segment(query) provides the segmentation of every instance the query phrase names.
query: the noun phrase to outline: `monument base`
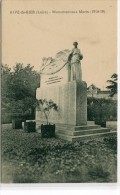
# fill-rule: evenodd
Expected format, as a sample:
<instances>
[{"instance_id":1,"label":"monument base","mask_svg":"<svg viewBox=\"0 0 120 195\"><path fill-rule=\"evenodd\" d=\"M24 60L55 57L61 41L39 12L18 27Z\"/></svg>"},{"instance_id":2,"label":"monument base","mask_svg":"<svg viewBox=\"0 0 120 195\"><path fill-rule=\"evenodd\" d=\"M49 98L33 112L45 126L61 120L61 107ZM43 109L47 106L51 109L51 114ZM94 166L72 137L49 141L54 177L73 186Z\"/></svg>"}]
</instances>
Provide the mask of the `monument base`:
<instances>
[{"instance_id":1,"label":"monument base","mask_svg":"<svg viewBox=\"0 0 120 195\"><path fill-rule=\"evenodd\" d=\"M81 140L82 141L86 139L90 139L95 137L99 137L103 136L103 137L111 134L115 134L118 132L116 131L111 131L110 128L103 128L99 125L86 125L78 126L72 125L60 124L56 124L55 133L56 137L72 142L79 141ZM41 133L41 130L40 121L37 121L37 132L40 133ZM43 121L42 123L44 123Z\"/></svg>"},{"instance_id":2,"label":"monument base","mask_svg":"<svg viewBox=\"0 0 120 195\"><path fill-rule=\"evenodd\" d=\"M104 136L112 134L117 133L116 131L112 131L108 128L102 128L101 126L97 125L85 125L81 126L65 125L57 124L56 127L56 136L62 139L67 140L73 142L82 140L96 137Z\"/></svg>"}]
</instances>

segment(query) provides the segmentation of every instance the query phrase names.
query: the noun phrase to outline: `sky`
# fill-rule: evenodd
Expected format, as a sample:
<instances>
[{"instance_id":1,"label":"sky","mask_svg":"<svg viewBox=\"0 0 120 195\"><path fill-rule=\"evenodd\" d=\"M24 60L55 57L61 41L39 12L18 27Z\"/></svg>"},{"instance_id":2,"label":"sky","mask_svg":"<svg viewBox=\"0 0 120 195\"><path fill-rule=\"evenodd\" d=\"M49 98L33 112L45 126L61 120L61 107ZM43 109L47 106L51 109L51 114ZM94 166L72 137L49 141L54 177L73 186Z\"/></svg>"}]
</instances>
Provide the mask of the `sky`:
<instances>
[{"instance_id":1,"label":"sky","mask_svg":"<svg viewBox=\"0 0 120 195\"><path fill-rule=\"evenodd\" d=\"M18 0L4 0L2 3L2 63L7 64L11 67L15 66L17 62L25 64L24 66L30 63L34 66L35 70L39 71L41 66L43 57L54 57L56 53L62 50L67 49L73 49L73 42L77 41L79 45L78 45L84 57L81 63L82 69L83 80L86 81L88 86L93 83L98 87L105 90L107 83L106 81L110 78L112 74L117 72L117 0L90 0L92 1L84 0L75 0L77 1L69 0L59 1L53 0L47 0L43 1L39 0ZM47 12L47 14L20 14L21 11L26 11L33 10L36 12L41 11ZM61 11L73 11L78 13L57 14L53 13L52 14L52 10ZM86 11L90 13L79 13L79 10ZM99 13L92 13L92 10L99 11ZM15 11L19 12L18 15ZM10 14L11 10L13 12ZM103 13L100 12L103 10Z\"/></svg>"}]
</instances>

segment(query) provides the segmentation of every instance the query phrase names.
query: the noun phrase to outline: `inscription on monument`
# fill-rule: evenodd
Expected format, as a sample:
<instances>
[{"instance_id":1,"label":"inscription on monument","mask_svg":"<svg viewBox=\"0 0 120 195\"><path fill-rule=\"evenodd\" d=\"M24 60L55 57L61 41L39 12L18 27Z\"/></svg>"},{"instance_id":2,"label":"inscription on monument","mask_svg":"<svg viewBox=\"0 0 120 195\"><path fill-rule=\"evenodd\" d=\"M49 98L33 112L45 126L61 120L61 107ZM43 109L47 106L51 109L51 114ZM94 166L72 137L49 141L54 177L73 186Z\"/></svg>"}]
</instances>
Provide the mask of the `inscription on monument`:
<instances>
[{"instance_id":1,"label":"inscription on monument","mask_svg":"<svg viewBox=\"0 0 120 195\"><path fill-rule=\"evenodd\" d=\"M60 80L64 78L62 77L55 76L53 77L49 77L47 81L44 82L47 84L47 85L57 83L62 81Z\"/></svg>"}]
</instances>

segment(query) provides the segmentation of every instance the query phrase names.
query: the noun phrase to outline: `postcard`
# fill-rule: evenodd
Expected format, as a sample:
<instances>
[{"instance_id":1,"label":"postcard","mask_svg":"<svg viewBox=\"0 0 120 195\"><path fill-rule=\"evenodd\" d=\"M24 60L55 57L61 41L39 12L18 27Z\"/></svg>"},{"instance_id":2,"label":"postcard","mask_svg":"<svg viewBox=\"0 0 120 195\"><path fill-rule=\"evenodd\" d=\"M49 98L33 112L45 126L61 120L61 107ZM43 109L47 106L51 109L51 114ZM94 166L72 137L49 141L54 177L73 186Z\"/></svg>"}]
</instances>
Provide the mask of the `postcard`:
<instances>
[{"instance_id":1,"label":"postcard","mask_svg":"<svg viewBox=\"0 0 120 195\"><path fill-rule=\"evenodd\" d=\"M2 129L1 136L2 140L1 149L1 184L27 184L38 185L45 184L54 185L59 184L65 185L77 184L75 185L88 184L118 184L117 126L118 80L117 63L118 55L117 40L118 42L117 28L118 0L75 0L43 0L2 0L1 4L2 28L2 54L1 77L1 125Z\"/></svg>"}]
</instances>

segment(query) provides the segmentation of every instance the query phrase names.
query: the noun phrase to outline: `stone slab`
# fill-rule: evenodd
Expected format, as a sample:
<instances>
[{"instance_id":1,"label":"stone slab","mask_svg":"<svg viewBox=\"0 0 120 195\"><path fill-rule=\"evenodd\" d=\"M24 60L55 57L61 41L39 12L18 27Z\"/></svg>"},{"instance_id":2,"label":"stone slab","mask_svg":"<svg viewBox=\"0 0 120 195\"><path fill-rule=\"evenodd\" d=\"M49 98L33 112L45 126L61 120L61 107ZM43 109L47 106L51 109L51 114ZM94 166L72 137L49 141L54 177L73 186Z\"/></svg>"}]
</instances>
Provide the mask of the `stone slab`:
<instances>
[{"instance_id":1,"label":"stone slab","mask_svg":"<svg viewBox=\"0 0 120 195\"><path fill-rule=\"evenodd\" d=\"M58 137L65 140L72 142L85 140L86 139L90 139L96 137L101 137L108 136L114 134L118 133L116 132L118 131L113 131L109 132L102 133L90 134L77 136L73 136L61 134L57 135L57 137Z\"/></svg>"},{"instance_id":2,"label":"stone slab","mask_svg":"<svg viewBox=\"0 0 120 195\"><path fill-rule=\"evenodd\" d=\"M93 129L87 130L78 131L74 131L60 130L57 131L57 134L73 135L74 136L83 135L92 134L101 133L110 132L110 129L106 128L101 128L97 129Z\"/></svg>"},{"instance_id":3,"label":"stone slab","mask_svg":"<svg viewBox=\"0 0 120 195\"><path fill-rule=\"evenodd\" d=\"M60 124L56 124L56 129L59 129L57 130L62 129L60 130L64 129L62 130L67 130L70 131L68 130L77 131L85 130L94 129L98 129L102 126L98 125L90 125L76 126L72 125Z\"/></svg>"}]
</instances>

